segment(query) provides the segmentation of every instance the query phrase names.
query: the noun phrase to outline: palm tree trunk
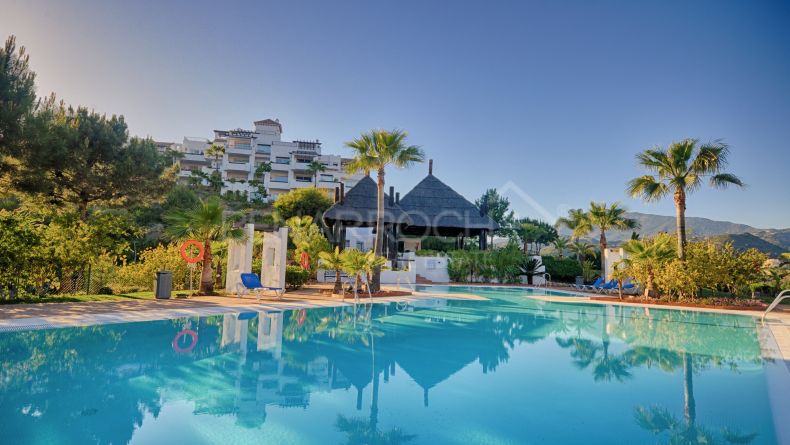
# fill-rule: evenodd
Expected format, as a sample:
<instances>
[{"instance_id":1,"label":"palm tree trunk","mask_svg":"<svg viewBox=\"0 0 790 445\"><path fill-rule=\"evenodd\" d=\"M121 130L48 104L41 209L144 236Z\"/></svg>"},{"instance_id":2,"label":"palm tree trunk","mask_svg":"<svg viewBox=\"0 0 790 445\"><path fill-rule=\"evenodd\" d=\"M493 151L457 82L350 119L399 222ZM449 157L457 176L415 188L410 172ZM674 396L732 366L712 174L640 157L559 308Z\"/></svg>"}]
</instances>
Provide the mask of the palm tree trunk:
<instances>
[{"instance_id":1,"label":"palm tree trunk","mask_svg":"<svg viewBox=\"0 0 790 445\"><path fill-rule=\"evenodd\" d=\"M340 273L341 275L341 270L339 269L335 269L335 272L336 276L333 291L333 293L341 293L342 289L342 285L341 278Z\"/></svg>"},{"instance_id":2,"label":"palm tree trunk","mask_svg":"<svg viewBox=\"0 0 790 445\"><path fill-rule=\"evenodd\" d=\"M696 417L696 405L693 390L693 367L692 358L688 356L688 353L684 352L683 355L684 379L684 416L689 426L694 424Z\"/></svg>"},{"instance_id":3,"label":"palm tree trunk","mask_svg":"<svg viewBox=\"0 0 790 445\"><path fill-rule=\"evenodd\" d=\"M379 168L377 175L377 183L378 187L377 194L377 207L376 230L374 253L377 256L381 256L383 251L384 233L384 204L385 172L383 168ZM377 266L373 271L372 282L368 285L372 287L372 292L378 292L380 288L380 276L381 268Z\"/></svg>"},{"instance_id":4,"label":"palm tree trunk","mask_svg":"<svg viewBox=\"0 0 790 445\"><path fill-rule=\"evenodd\" d=\"M681 260L685 259L686 233L686 222L685 218L686 200L685 192L682 190L676 190L674 197L676 208L676 227L678 243L678 256Z\"/></svg>"},{"instance_id":5,"label":"palm tree trunk","mask_svg":"<svg viewBox=\"0 0 790 445\"><path fill-rule=\"evenodd\" d=\"M207 238L204 242L204 250L200 289L201 294L209 294L213 293L214 285L214 278L212 268L212 264L211 241Z\"/></svg>"},{"instance_id":6,"label":"palm tree trunk","mask_svg":"<svg viewBox=\"0 0 790 445\"><path fill-rule=\"evenodd\" d=\"M599 242L600 248L601 272L601 278L605 280L606 278L606 264L605 251L607 247L607 242L605 234L605 230L601 229Z\"/></svg>"}]
</instances>

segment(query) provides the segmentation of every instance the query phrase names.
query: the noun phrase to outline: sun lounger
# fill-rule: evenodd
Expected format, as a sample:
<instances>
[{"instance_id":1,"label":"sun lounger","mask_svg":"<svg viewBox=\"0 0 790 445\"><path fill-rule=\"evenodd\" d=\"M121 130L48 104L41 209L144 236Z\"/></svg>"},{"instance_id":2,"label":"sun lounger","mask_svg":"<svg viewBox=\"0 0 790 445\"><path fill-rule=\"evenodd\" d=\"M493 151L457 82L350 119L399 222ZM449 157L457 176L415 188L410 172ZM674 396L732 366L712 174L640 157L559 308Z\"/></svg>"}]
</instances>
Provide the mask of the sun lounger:
<instances>
[{"instance_id":1,"label":"sun lounger","mask_svg":"<svg viewBox=\"0 0 790 445\"><path fill-rule=\"evenodd\" d=\"M240 297L248 291L255 292L256 300L260 301L261 293L266 291L270 291L274 292L277 298L281 298L284 293L285 289L273 287L263 286L257 274L251 273L242 273L240 277L242 282L237 284L237 295Z\"/></svg>"},{"instance_id":2,"label":"sun lounger","mask_svg":"<svg viewBox=\"0 0 790 445\"><path fill-rule=\"evenodd\" d=\"M595 291L596 290L600 288L604 283L604 282L603 278L599 277L593 282L595 283L588 285L582 285L580 289L579 290Z\"/></svg>"}]
</instances>

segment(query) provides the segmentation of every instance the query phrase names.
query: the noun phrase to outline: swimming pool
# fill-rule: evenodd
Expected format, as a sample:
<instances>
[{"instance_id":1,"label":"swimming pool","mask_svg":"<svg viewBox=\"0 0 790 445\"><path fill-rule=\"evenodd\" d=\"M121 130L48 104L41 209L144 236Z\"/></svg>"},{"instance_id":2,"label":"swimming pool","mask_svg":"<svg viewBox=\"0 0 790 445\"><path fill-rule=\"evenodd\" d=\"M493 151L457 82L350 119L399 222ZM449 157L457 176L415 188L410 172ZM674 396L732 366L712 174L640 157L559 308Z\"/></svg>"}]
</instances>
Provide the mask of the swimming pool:
<instances>
[{"instance_id":1,"label":"swimming pool","mask_svg":"<svg viewBox=\"0 0 790 445\"><path fill-rule=\"evenodd\" d=\"M508 444L526 443L569 444L719 443L778 444L764 361L755 322L751 317L628 307L538 301L514 289L445 287L442 292L472 292L488 297L488 301L437 300L288 311L268 311L135 323L0 333L0 441L23 444L273 443L326 444L456 444L465 443Z\"/></svg>"}]
</instances>

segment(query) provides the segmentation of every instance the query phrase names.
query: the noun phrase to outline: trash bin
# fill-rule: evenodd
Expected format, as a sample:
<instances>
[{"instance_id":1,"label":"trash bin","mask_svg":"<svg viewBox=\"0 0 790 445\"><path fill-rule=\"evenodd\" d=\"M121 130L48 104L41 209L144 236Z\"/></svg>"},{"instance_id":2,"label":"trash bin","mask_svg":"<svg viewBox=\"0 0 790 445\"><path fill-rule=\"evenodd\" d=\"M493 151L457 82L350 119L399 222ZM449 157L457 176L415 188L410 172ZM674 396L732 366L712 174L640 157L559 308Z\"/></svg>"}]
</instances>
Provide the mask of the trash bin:
<instances>
[{"instance_id":1,"label":"trash bin","mask_svg":"<svg viewBox=\"0 0 790 445\"><path fill-rule=\"evenodd\" d=\"M584 285L584 278L581 276L576 276L575 279L575 283L577 287L582 287L580 286Z\"/></svg>"},{"instance_id":2,"label":"trash bin","mask_svg":"<svg viewBox=\"0 0 790 445\"><path fill-rule=\"evenodd\" d=\"M172 272L168 271L158 271L156 274L155 288L154 291L156 299L168 299L171 297L172 285Z\"/></svg>"}]
</instances>

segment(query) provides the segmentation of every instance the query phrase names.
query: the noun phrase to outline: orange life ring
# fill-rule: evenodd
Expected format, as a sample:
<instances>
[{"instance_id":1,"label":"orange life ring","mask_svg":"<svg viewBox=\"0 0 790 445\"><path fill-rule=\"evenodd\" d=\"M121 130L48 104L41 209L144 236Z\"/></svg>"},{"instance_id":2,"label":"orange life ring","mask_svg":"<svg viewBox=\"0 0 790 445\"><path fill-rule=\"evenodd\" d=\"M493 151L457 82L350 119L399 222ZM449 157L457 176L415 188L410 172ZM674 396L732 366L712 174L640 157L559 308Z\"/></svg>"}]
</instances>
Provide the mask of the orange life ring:
<instances>
[{"instance_id":1,"label":"orange life ring","mask_svg":"<svg viewBox=\"0 0 790 445\"><path fill-rule=\"evenodd\" d=\"M298 326L303 326L304 323L306 319L306 310L304 309L300 309L297 316L297 320Z\"/></svg>"},{"instance_id":2,"label":"orange life ring","mask_svg":"<svg viewBox=\"0 0 790 445\"><path fill-rule=\"evenodd\" d=\"M300 258L300 263L303 269L307 270L308 268L309 270L309 256L308 252L302 252Z\"/></svg>"},{"instance_id":3,"label":"orange life ring","mask_svg":"<svg viewBox=\"0 0 790 445\"><path fill-rule=\"evenodd\" d=\"M198 341L198 334L193 330L189 329L185 329L179 332L178 332L172 342L172 349L178 353L188 353L192 351L195 347ZM179 343L184 336L190 336L192 340L190 344L186 348L182 348Z\"/></svg>"},{"instance_id":4,"label":"orange life ring","mask_svg":"<svg viewBox=\"0 0 790 445\"><path fill-rule=\"evenodd\" d=\"M203 260L204 254L204 247L202 243L193 239L191 239L186 241L181 245L180 250L180 254L183 260L190 264L199 262ZM198 256L192 257L188 256L186 251L189 246L194 246L198 248L199 252Z\"/></svg>"}]
</instances>

